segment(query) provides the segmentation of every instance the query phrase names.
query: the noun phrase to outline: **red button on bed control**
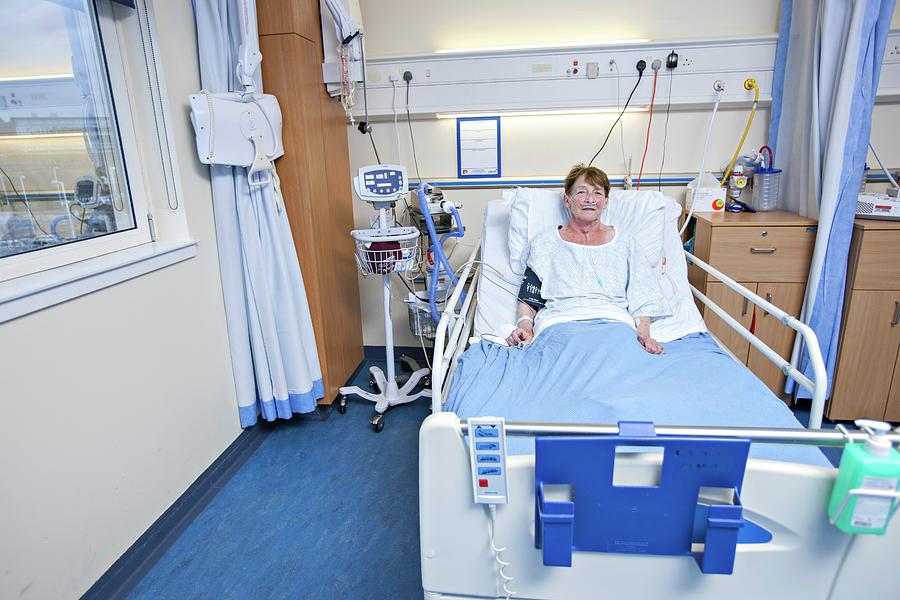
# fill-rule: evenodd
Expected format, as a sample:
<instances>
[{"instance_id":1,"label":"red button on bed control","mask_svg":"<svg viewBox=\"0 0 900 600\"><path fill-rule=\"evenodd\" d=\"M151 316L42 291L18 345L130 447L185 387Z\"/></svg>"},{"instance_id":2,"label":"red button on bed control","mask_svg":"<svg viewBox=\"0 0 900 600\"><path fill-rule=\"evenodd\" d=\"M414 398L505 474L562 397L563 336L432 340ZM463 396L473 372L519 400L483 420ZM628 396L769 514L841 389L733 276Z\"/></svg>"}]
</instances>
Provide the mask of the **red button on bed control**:
<instances>
[{"instance_id":1,"label":"red button on bed control","mask_svg":"<svg viewBox=\"0 0 900 600\"><path fill-rule=\"evenodd\" d=\"M479 487L488 487L488 480L484 479L479 479Z\"/></svg>"}]
</instances>

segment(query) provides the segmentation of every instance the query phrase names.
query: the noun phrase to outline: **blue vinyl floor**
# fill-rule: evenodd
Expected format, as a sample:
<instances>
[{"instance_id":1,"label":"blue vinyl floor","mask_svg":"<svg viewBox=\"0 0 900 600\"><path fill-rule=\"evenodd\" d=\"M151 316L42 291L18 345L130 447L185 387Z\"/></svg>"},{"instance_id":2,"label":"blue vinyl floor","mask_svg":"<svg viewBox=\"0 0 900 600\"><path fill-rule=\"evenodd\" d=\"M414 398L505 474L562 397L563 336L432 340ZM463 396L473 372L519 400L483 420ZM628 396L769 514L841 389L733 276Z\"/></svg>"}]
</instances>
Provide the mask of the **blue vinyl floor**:
<instances>
[{"instance_id":1,"label":"blue vinyl floor","mask_svg":"<svg viewBox=\"0 0 900 600\"><path fill-rule=\"evenodd\" d=\"M422 598L419 555L417 443L419 426L430 410L426 399L391 409L386 415L384 432L375 434L367 422L373 413L372 404L351 397L345 416L334 410L323 420L283 420L130 594L130 600L241 599L405 600ZM361 369L353 383L365 388L369 377L367 369ZM808 421L808 408L795 411L802 425ZM825 454L836 464L841 450L828 449Z\"/></svg>"},{"instance_id":2,"label":"blue vinyl floor","mask_svg":"<svg viewBox=\"0 0 900 600\"><path fill-rule=\"evenodd\" d=\"M241 599L401 600L422 598L418 525L418 427L430 411L427 398L388 410L384 431L375 434L368 422L373 413L373 404L351 397L346 415L335 410L323 421L301 420L282 421L131 593L130 600ZM366 388L369 374L363 369L353 383Z\"/></svg>"}]
</instances>

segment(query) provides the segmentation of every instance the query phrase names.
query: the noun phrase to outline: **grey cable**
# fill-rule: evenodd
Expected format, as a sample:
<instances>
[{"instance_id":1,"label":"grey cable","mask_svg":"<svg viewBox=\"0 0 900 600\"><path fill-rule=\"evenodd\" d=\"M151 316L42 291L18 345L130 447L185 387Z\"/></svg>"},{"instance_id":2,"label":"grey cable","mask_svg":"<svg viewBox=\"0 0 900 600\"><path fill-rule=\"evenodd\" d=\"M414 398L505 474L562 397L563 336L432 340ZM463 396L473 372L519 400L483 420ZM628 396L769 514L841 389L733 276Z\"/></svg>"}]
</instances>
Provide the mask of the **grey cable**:
<instances>
[{"instance_id":1,"label":"grey cable","mask_svg":"<svg viewBox=\"0 0 900 600\"><path fill-rule=\"evenodd\" d=\"M420 183L423 181L420 174L417 158L416 146L413 131L411 124L411 119L409 107L410 81L406 80L406 101L405 108L407 116L407 120L410 136L413 156L417 179Z\"/></svg>"},{"instance_id":2,"label":"grey cable","mask_svg":"<svg viewBox=\"0 0 900 600\"><path fill-rule=\"evenodd\" d=\"M620 143L624 172L628 175L630 175L627 160L625 155L624 136L624 124L621 120L619 121ZM616 75L616 84L617 94L616 92L617 103L616 110L620 110L620 74L617 63L613 58L612 63L615 67Z\"/></svg>"},{"instance_id":3,"label":"grey cable","mask_svg":"<svg viewBox=\"0 0 900 600\"><path fill-rule=\"evenodd\" d=\"M658 177L658 189L661 193L661 178L664 167L666 154L667 130L670 113L673 78L673 70L669 69L669 84L667 105L666 112L666 118L664 126L664 135L662 147L662 155Z\"/></svg>"},{"instance_id":4,"label":"grey cable","mask_svg":"<svg viewBox=\"0 0 900 600\"><path fill-rule=\"evenodd\" d=\"M360 45L362 65L362 73L365 125L365 133L368 135L378 164L381 164L381 162L374 138L371 124L369 120L367 94L367 85L366 64L364 44L364 40L362 35L360 35Z\"/></svg>"},{"instance_id":5,"label":"grey cable","mask_svg":"<svg viewBox=\"0 0 900 600\"><path fill-rule=\"evenodd\" d=\"M642 79L643 71L639 71L638 79L637 80L616 120L609 130L603 143L587 165L592 167L593 163L606 146L611 135L615 127L619 123L631 100Z\"/></svg>"}]
</instances>

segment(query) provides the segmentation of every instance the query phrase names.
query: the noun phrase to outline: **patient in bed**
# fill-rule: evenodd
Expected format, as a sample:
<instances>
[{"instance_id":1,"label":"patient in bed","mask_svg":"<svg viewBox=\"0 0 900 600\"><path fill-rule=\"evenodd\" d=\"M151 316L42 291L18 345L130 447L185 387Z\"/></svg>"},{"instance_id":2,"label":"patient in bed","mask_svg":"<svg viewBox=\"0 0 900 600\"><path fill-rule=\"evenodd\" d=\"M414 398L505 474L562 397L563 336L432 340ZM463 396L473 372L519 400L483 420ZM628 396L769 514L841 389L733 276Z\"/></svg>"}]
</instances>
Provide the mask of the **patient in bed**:
<instances>
[{"instance_id":1,"label":"patient in bed","mask_svg":"<svg viewBox=\"0 0 900 600\"><path fill-rule=\"evenodd\" d=\"M506 340L512 347L528 343L544 329L557 323L598 319L622 322L637 329L637 342L650 354L661 354L664 348L650 336L650 319L670 315L670 310L652 268L632 237L602 222L601 215L607 204L610 185L607 175L595 167L575 165L566 177L563 201L570 215L569 222L558 228L543 232L533 239L527 250L526 271L520 291L516 327Z\"/></svg>"}]
</instances>

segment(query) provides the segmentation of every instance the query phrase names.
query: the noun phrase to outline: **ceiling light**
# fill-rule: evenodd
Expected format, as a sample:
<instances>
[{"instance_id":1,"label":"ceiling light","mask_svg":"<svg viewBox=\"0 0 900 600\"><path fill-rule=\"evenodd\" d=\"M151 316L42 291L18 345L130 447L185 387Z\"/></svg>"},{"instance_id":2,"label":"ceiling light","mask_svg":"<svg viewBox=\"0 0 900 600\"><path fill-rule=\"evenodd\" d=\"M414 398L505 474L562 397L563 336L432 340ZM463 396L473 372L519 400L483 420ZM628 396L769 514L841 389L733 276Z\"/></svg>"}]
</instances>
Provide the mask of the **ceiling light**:
<instances>
[{"instance_id":1,"label":"ceiling light","mask_svg":"<svg viewBox=\"0 0 900 600\"><path fill-rule=\"evenodd\" d=\"M476 53L527 50L557 49L607 46L630 45L646 43L650 43L651 39L639 38L632 38L630 39L585 42L578 42L517 45L483 47L453 48L436 50L435 54Z\"/></svg>"},{"instance_id":2,"label":"ceiling light","mask_svg":"<svg viewBox=\"0 0 900 600\"><path fill-rule=\"evenodd\" d=\"M84 137L84 134L80 132L71 132L67 133L59 133L37 134L16 134L0 135L0 140L17 140L61 138L72 138L76 137L80 138Z\"/></svg>"},{"instance_id":3,"label":"ceiling light","mask_svg":"<svg viewBox=\"0 0 900 600\"><path fill-rule=\"evenodd\" d=\"M602 107L600 108L588 108L580 109L576 108L564 109L543 109L512 111L478 112L437 113L436 118L441 119L467 118L480 117L505 117L528 116L559 115L606 114L618 114L622 109L614 107ZM629 113L636 112L648 112L648 107L629 107L624 111Z\"/></svg>"},{"instance_id":4,"label":"ceiling light","mask_svg":"<svg viewBox=\"0 0 900 600\"><path fill-rule=\"evenodd\" d=\"M28 76L0 77L0 82L17 82L34 81L47 80L70 79L74 78L74 73L66 73L64 74L36 75Z\"/></svg>"}]
</instances>

